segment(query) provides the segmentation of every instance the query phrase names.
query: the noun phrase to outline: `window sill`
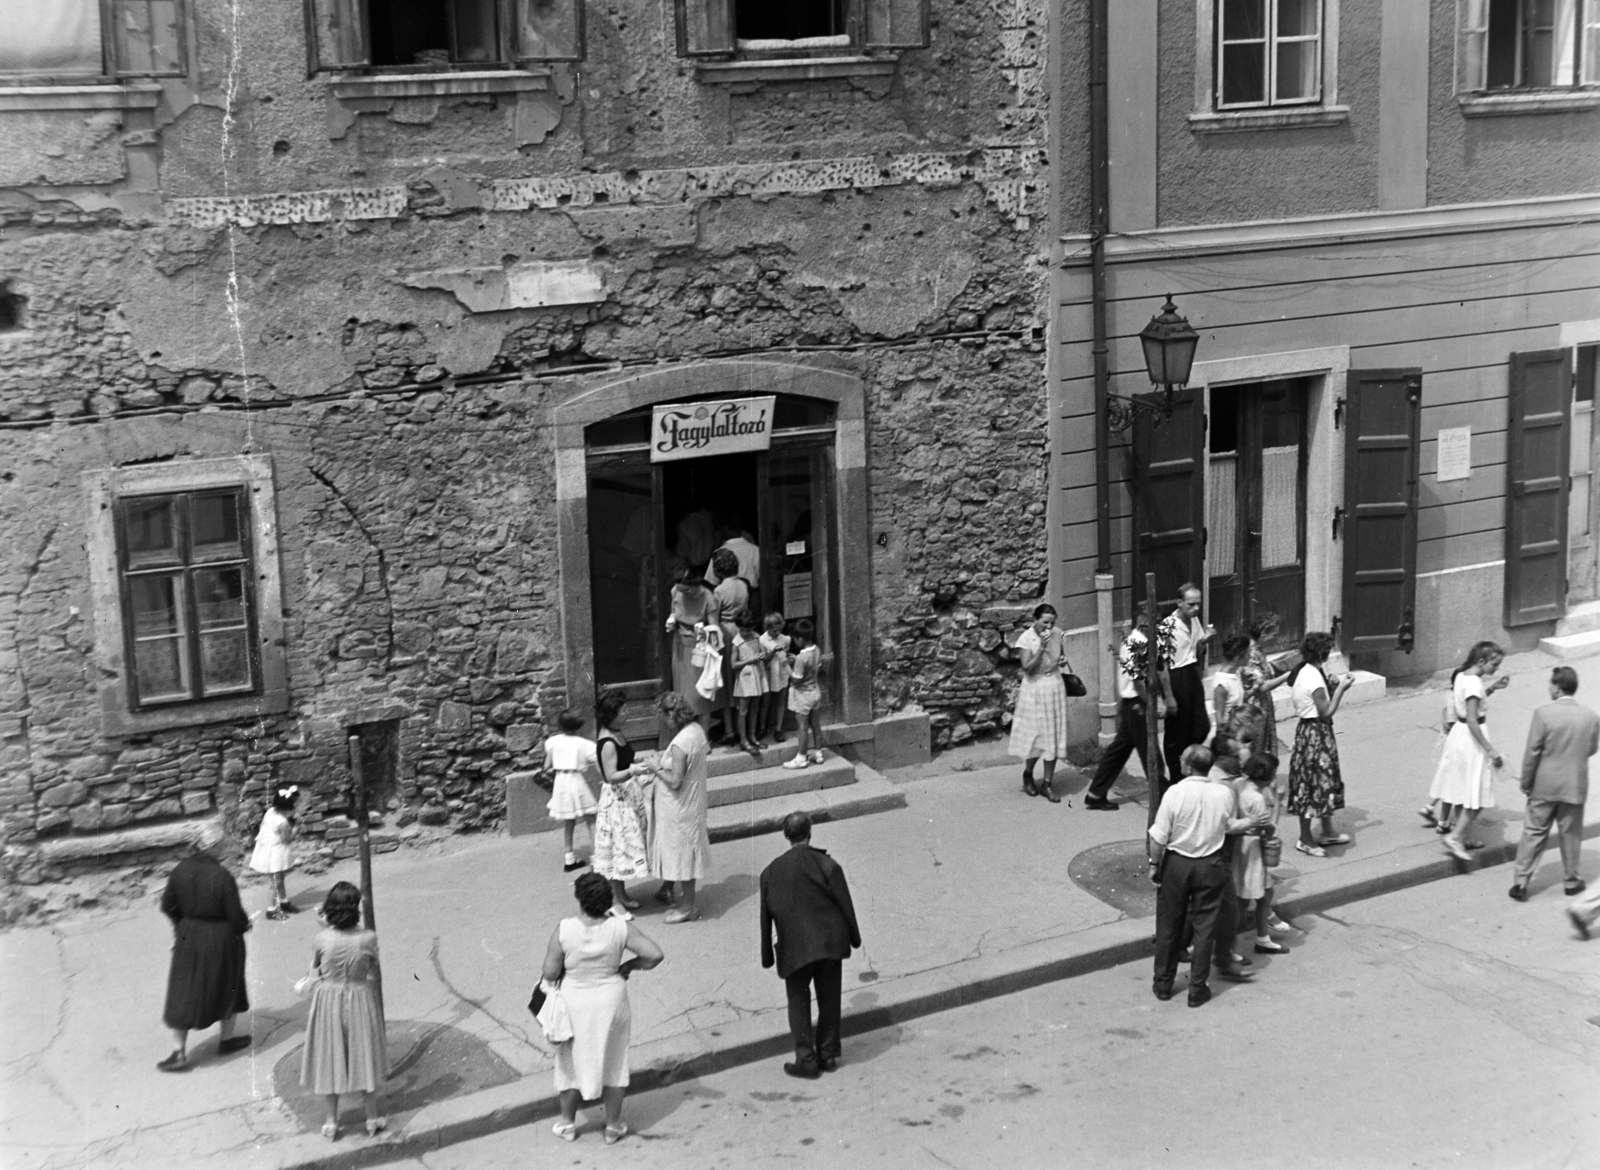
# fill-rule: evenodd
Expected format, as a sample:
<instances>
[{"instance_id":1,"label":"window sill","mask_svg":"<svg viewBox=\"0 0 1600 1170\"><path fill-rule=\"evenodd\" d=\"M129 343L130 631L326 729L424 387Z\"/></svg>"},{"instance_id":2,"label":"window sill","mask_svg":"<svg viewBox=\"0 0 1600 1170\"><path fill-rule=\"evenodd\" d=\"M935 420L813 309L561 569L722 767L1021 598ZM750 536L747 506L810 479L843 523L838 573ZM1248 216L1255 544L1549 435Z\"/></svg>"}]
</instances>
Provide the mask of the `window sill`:
<instances>
[{"instance_id":1,"label":"window sill","mask_svg":"<svg viewBox=\"0 0 1600 1170\"><path fill-rule=\"evenodd\" d=\"M1472 118L1580 111L1600 108L1600 90L1588 89L1579 91L1555 92L1549 91L1494 95L1458 95L1458 104L1464 117Z\"/></svg>"},{"instance_id":2,"label":"window sill","mask_svg":"<svg viewBox=\"0 0 1600 1170\"><path fill-rule=\"evenodd\" d=\"M1342 125L1348 121L1350 110L1349 106L1320 106L1314 107L1272 108L1214 112L1198 112L1187 115L1191 132L1197 134L1210 134L1260 130L1309 128Z\"/></svg>"},{"instance_id":3,"label":"window sill","mask_svg":"<svg viewBox=\"0 0 1600 1170\"><path fill-rule=\"evenodd\" d=\"M696 80L714 84L732 84L752 82L828 80L841 78L888 77L894 74L897 57L846 56L832 57L777 59L756 59L697 63L695 69Z\"/></svg>"},{"instance_id":4,"label":"window sill","mask_svg":"<svg viewBox=\"0 0 1600 1170\"><path fill-rule=\"evenodd\" d=\"M521 70L504 70L418 74L396 74L344 75L331 82L333 95L341 99L385 99L427 97L484 95L548 90L551 86L551 72L542 69L537 71Z\"/></svg>"},{"instance_id":5,"label":"window sill","mask_svg":"<svg viewBox=\"0 0 1600 1170\"><path fill-rule=\"evenodd\" d=\"M120 706L121 695L116 696L118 702L104 702L102 709L101 732L106 738L121 738L186 727L226 722L242 722L282 713L288 709L288 696L284 689L273 689L264 693L202 702L175 704L171 706L132 712Z\"/></svg>"},{"instance_id":6,"label":"window sill","mask_svg":"<svg viewBox=\"0 0 1600 1170\"><path fill-rule=\"evenodd\" d=\"M146 82L123 84L0 87L0 111L32 111L154 108L159 102L164 91L160 84Z\"/></svg>"}]
</instances>

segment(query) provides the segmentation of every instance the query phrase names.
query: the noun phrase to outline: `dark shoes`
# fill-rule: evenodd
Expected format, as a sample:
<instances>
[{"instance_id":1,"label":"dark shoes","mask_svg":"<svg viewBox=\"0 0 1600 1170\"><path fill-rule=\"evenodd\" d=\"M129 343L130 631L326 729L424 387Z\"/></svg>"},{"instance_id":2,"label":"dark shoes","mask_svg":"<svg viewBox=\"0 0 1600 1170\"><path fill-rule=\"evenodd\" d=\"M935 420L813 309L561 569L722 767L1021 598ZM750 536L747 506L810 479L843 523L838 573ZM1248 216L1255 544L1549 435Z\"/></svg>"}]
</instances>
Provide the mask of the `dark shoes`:
<instances>
[{"instance_id":1,"label":"dark shoes","mask_svg":"<svg viewBox=\"0 0 1600 1170\"><path fill-rule=\"evenodd\" d=\"M273 908L264 912L264 918L273 921L282 921L286 920L287 916L280 908Z\"/></svg>"},{"instance_id":2,"label":"dark shoes","mask_svg":"<svg viewBox=\"0 0 1600 1170\"><path fill-rule=\"evenodd\" d=\"M1518 883L1513 885L1508 892L1508 896L1512 899L1519 902L1526 902L1528 898L1528 890L1526 885Z\"/></svg>"},{"instance_id":3,"label":"dark shoes","mask_svg":"<svg viewBox=\"0 0 1600 1170\"><path fill-rule=\"evenodd\" d=\"M1218 976L1232 982L1251 982L1255 977L1257 972L1245 970L1241 967L1229 966L1218 967Z\"/></svg>"},{"instance_id":4,"label":"dark shoes","mask_svg":"<svg viewBox=\"0 0 1600 1170\"><path fill-rule=\"evenodd\" d=\"M166 1058L159 1062L156 1067L163 1072L187 1072L190 1066L184 1054L175 1050Z\"/></svg>"},{"instance_id":5,"label":"dark shoes","mask_svg":"<svg viewBox=\"0 0 1600 1170\"><path fill-rule=\"evenodd\" d=\"M221 1056L248 1048L252 1042L252 1037L248 1034L224 1039L218 1042L218 1052Z\"/></svg>"},{"instance_id":6,"label":"dark shoes","mask_svg":"<svg viewBox=\"0 0 1600 1170\"><path fill-rule=\"evenodd\" d=\"M1084 808L1096 811L1115 811L1121 806L1117 803L1106 799L1090 796L1086 796L1084 800Z\"/></svg>"},{"instance_id":7,"label":"dark shoes","mask_svg":"<svg viewBox=\"0 0 1600 1170\"><path fill-rule=\"evenodd\" d=\"M1035 797L1039 795L1034 778L1031 774L1024 773L1022 779L1022 791L1030 797Z\"/></svg>"},{"instance_id":8,"label":"dark shoes","mask_svg":"<svg viewBox=\"0 0 1600 1170\"><path fill-rule=\"evenodd\" d=\"M1061 797L1055 793L1050 783L1045 781L1040 787L1040 794L1051 803L1059 804L1061 801Z\"/></svg>"},{"instance_id":9,"label":"dark shoes","mask_svg":"<svg viewBox=\"0 0 1600 1170\"><path fill-rule=\"evenodd\" d=\"M1190 1008L1198 1008L1209 1002L1212 997L1212 992L1207 985L1203 985L1191 986L1188 993L1187 1004Z\"/></svg>"},{"instance_id":10,"label":"dark shoes","mask_svg":"<svg viewBox=\"0 0 1600 1170\"><path fill-rule=\"evenodd\" d=\"M1173 989L1169 986L1153 985L1153 993L1158 1000L1165 1002L1171 1000L1173 996Z\"/></svg>"},{"instance_id":11,"label":"dark shoes","mask_svg":"<svg viewBox=\"0 0 1600 1170\"><path fill-rule=\"evenodd\" d=\"M564 862L563 868L563 872L567 873L586 868L589 863L585 860L578 857L573 860Z\"/></svg>"},{"instance_id":12,"label":"dark shoes","mask_svg":"<svg viewBox=\"0 0 1600 1170\"><path fill-rule=\"evenodd\" d=\"M838 1066L838 1062L837 1058L826 1058L820 1061L820 1068L823 1073L831 1073L837 1071Z\"/></svg>"},{"instance_id":13,"label":"dark shoes","mask_svg":"<svg viewBox=\"0 0 1600 1170\"><path fill-rule=\"evenodd\" d=\"M1565 894L1570 896L1584 892L1586 889L1586 883L1581 879L1575 879L1565 883L1563 889Z\"/></svg>"},{"instance_id":14,"label":"dark shoes","mask_svg":"<svg viewBox=\"0 0 1600 1170\"><path fill-rule=\"evenodd\" d=\"M804 1079L815 1080L821 1077L821 1069L815 1065L796 1062L785 1062L782 1067L785 1074L789 1076Z\"/></svg>"}]
</instances>

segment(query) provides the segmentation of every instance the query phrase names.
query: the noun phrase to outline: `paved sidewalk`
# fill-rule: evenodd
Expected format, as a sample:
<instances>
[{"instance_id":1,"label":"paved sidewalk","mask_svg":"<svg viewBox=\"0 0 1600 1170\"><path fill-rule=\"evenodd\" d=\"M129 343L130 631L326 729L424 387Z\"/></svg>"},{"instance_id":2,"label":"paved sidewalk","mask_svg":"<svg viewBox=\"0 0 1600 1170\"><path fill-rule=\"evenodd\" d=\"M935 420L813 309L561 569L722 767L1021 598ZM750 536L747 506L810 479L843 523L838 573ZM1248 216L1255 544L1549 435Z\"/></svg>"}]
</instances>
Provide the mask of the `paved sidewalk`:
<instances>
[{"instance_id":1,"label":"paved sidewalk","mask_svg":"<svg viewBox=\"0 0 1600 1170\"><path fill-rule=\"evenodd\" d=\"M248 939L255 1044L250 1051L218 1060L213 1029L192 1050L197 1063L180 1077L154 1070L169 1041L159 1021L170 930L153 905L0 934L0 1160L8 1167L330 1166L368 1164L546 1115L553 1107L549 1051L524 1007L552 927L573 908L556 833L512 840L497 836L380 856L373 863L392 1057L400 1072L390 1096L393 1134L380 1144L350 1135L331 1145L314 1132L312 1105L292 1087L305 1010L290 988L308 963L314 915L257 924ZM841 860L853 886L866 946L845 965L846 1031L851 1033L1131 959L1147 960L1152 922L1126 916L1068 881L1067 864L1086 848L1142 836L1143 809L1091 814L1077 798L1086 779L1070 772L1057 787L1074 797L1072 808L1024 797L1011 763L907 780L907 808L816 828L815 842ZM667 963L632 980L635 1087L756 1059L777 1059L787 1046L782 983L758 961L756 875L785 845L773 834L713 846L714 875L702 891L703 921L666 927L652 901L639 922L666 950ZM1278 895L1290 913L1303 913L1455 872L1415 812L1430 782L1441 690L1411 692L1340 714L1338 728L1350 807L1339 823L1355 842L1318 861L1286 849ZM1541 702L1552 659L1534 652L1508 660L1513 685L1491 702L1490 732L1511 763L1519 760L1529 714ZM1521 801L1507 781L1481 824L1486 864L1501 860L1518 833ZM1528 908L1561 930L1559 872L1551 850ZM323 876L291 878L290 891L306 906L355 868L344 863ZM264 905L264 886L246 887L247 907Z\"/></svg>"}]
</instances>

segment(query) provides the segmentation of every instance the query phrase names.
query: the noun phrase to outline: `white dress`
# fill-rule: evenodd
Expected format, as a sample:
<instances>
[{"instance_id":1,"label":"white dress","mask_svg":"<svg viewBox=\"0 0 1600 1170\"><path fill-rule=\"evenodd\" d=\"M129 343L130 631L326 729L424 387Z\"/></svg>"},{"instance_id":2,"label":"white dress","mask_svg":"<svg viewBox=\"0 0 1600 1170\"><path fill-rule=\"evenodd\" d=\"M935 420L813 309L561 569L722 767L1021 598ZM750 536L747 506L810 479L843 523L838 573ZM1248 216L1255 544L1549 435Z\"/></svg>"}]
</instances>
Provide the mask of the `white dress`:
<instances>
[{"instance_id":1,"label":"white dress","mask_svg":"<svg viewBox=\"0 0 1600 1170\"><path fill-rule=\"evenodd\" d=\"M566 734L559 734L544 741L545 765L555 773L551 799L547 806L550 817L560 820L576 820L594 815L597 810L597 799L587 779L587 773L597 767L596 744L582 737Z\"/></svg>"},{"instance_id":2,"label":"white dress","mask_svg":"<svg viewBox=\"0 0 1600 1170\"><path fill-rule=\"evenodd\" d=\"M577 917L562 920L558 929L565 963L560 992L571 1020L573 1038L556 1045L555 1087L558 1092L576 1089L584 1100L598 1100L603 1088L629 1085L629 1047L631 1040L631 1012L625 980L617 973L626 948L628 923L611 916L592 926Z\"/></svg>"},{"instance_id":3,"label":"white dress","mask_svg":"<svg viewBox=\"0 0 1600 1170\"><path fill-rule=\"evenodd\" d=\"M1428 798L1474 810L1494 806L1493 782L1495 770L1489 757L1473 738L1467 722L1466 699L1478 698L1480 715L1486 715L1486 696L1483 680L1476 675L1464 672L1456 676L1452 697L1455 719L1445 739ZM1482 728L1488 737L1486 722Z\"/></svg>"},{"instance_id":4,"label":"white dress","mask_svg":"<svg viewBox=\"0 0 1600 1170\"><path fill-rule=\"evenodd\" d=\"M292 825L286 814L277 808L269 807L263 817L249 863L252 870L266 874L281 873L293 868L294 862L289 842L293 834Z\"/></svg>"},{"instance_id":5,"label":"white dress","mask_svg":"<svg viewBox=\"0 0 1600 1170\"><path fill-rule=\"evenodd\" d=\"M682 784L675 791L662 779L652 785L654 805L651 821L652 842L649 860L652 875L667 881L703 880L710 872L710 846L707 821L707 760L710 748L705 732L698 722L692 722L679 731L669 746L680 750L686 759Z\"/></svg>"}]
</instances>

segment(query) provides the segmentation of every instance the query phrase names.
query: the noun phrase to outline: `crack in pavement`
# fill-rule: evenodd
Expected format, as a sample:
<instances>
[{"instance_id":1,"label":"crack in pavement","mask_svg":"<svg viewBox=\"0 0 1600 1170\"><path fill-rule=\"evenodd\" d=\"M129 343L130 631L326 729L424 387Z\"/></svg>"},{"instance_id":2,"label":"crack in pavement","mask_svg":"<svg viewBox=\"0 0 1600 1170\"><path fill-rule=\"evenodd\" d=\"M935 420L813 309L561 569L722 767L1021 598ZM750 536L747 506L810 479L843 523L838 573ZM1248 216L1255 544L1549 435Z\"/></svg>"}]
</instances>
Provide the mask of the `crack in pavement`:
<instances>
[{"instance_id":1,"label":"crack in pavement","mask_svg":"<svg viewBox=\"0 0 1600 1170\"><path fill-rule=\"evenodd\" d=\"M460 991L444 971L440 954L440 936L434 936L429 952L429 957L437 978L452 996L462 1005L470 1005L466 1008L457 1008L452 1013L451 1025L459 1024L475 1011L482 1013L501 1027L503 1031L531 1046L537 1048L528 1032L495 1014L485 1006L486 1001L473 999Z\"/></svg>"}]
</instances>

